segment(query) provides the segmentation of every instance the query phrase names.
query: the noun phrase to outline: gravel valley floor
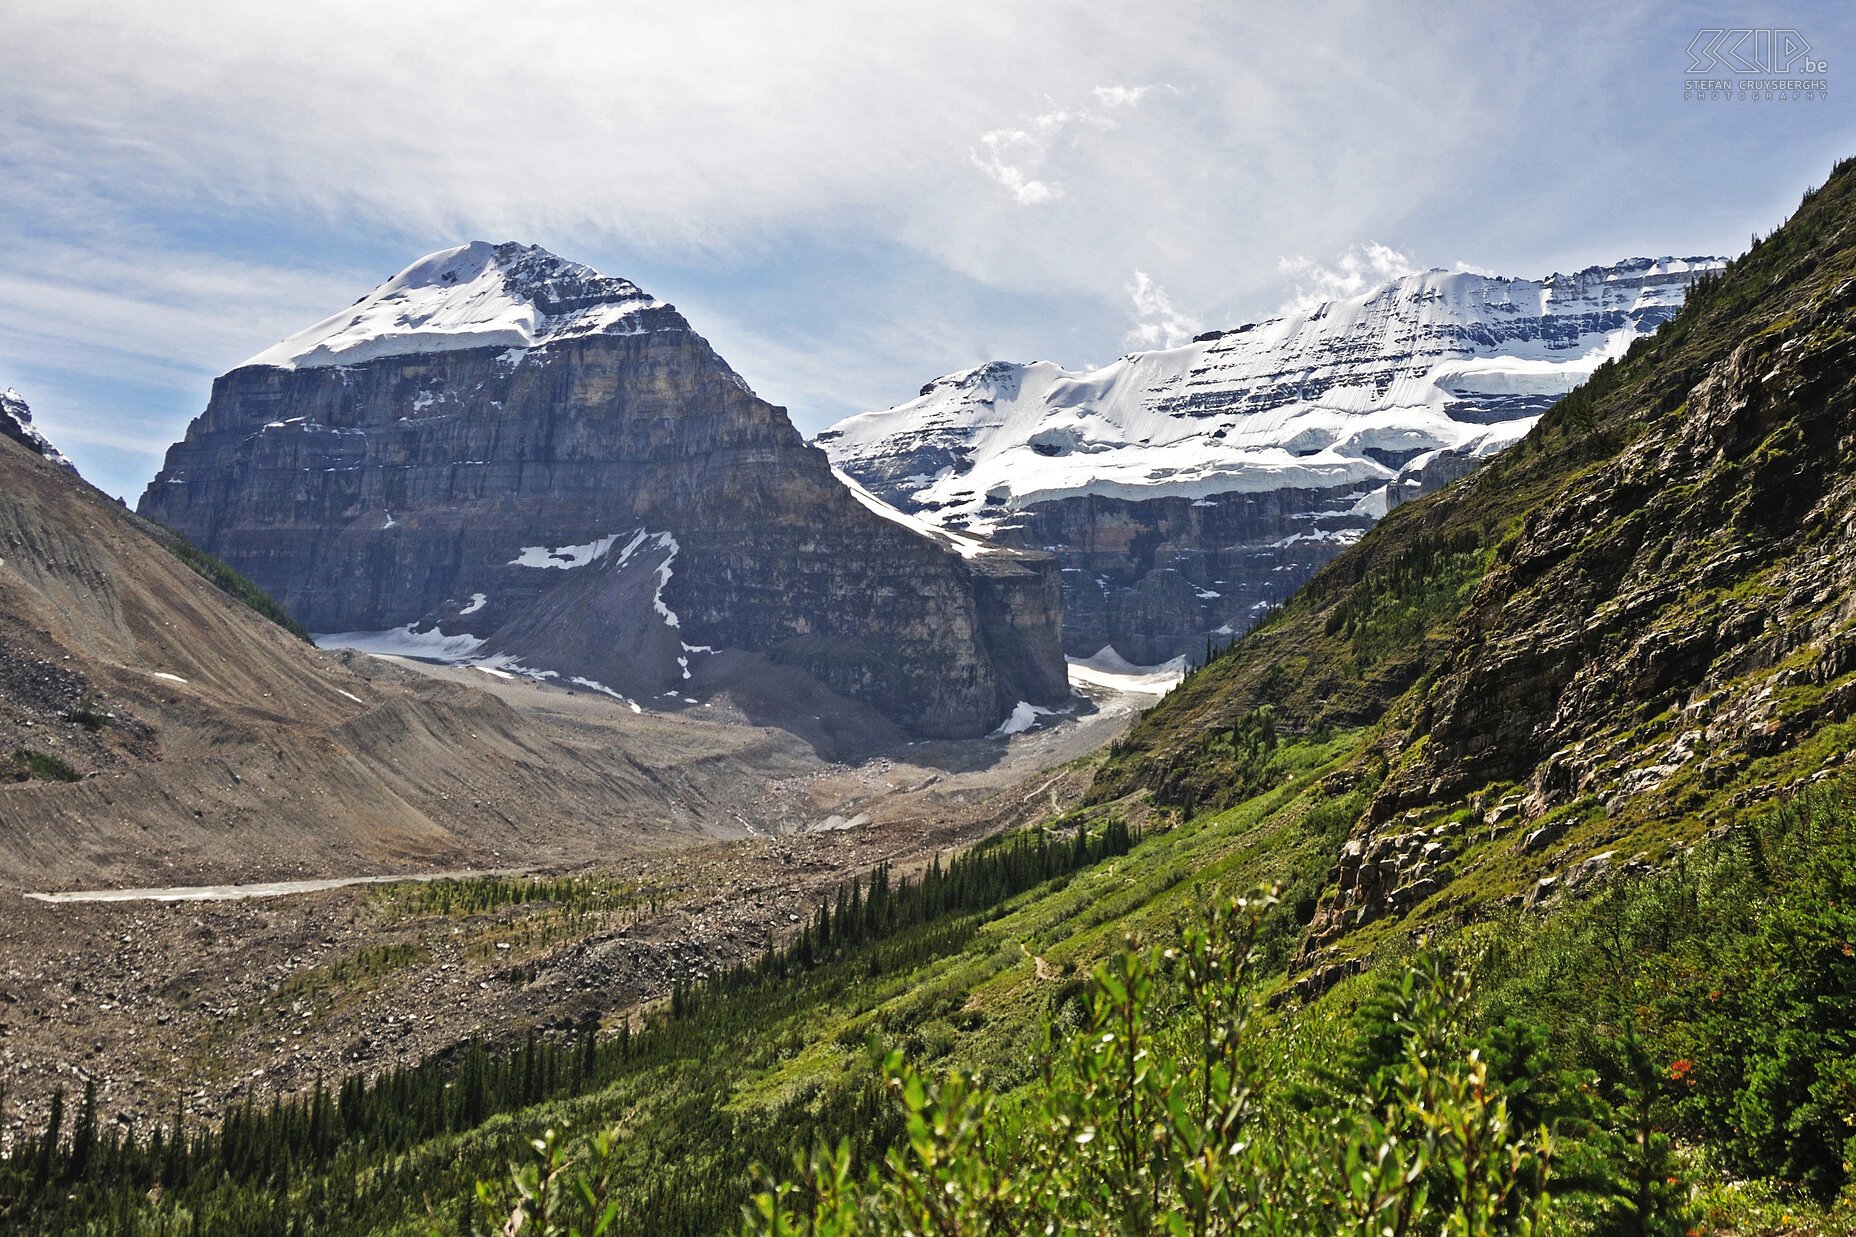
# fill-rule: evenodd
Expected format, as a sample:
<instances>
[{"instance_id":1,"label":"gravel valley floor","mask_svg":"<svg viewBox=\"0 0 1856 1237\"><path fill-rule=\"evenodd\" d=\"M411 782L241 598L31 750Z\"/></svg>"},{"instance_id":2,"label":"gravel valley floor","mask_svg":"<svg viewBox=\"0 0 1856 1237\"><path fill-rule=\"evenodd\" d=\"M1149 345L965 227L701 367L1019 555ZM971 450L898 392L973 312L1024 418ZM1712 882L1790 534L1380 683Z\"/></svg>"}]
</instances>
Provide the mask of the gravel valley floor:
<instances>
[{"instance_id":1,"label":"gravel valley floor","mask_svg":"<svg viewBox=\"0 0 1856 1237\"><path fill-rule=\"evenodd\" d=\"M75 1093L94 1076L104 1119L143 1127L176 1111L208 1120L244 1094L263 1098L413 1061L469 1039L630 1019L675 983L749 957L794 928L839 881L886 860L903 869L994 831L1046 817L1074 802L1088 783L1088 755L1112 740L1155 695L1088 682L1076 713L1010 738L910 744L851 763L828 762L782 731L745 746L727 706L642 716L595 694L493 679L464 668L419 666L421 672L489 689L517 709L609 733L617 748L706 749L738 767L713 769L704 841L603 855L580 838L537 855L495 855L481 870L573 877L574 897L499 905L472 914L439 905L419 883L357 883L305 889L229 885L109 891L111 900L38 900L46 891L0 882L0 1078L6 1131L39 1117L55 1088ZM374 874L303 870L295 880L315 885ZM88 892L75 880L60 892Z\"/></svg>"}]
</instances>

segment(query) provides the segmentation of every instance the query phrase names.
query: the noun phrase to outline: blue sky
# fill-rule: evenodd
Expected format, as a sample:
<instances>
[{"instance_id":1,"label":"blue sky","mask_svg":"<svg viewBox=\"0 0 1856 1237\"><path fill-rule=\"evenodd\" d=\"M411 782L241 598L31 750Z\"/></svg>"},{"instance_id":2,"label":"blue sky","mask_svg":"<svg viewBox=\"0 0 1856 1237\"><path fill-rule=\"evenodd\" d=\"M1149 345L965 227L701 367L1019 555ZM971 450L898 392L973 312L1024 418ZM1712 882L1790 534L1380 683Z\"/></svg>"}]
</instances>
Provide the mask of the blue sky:
<instances>
[{"instance_id":1,"label":"blue sky","mask_svg":"<svg viewBox=\"0 0 1856 1237\"><path fill-rule=\"evenodd\" d=\"M631 0L522 6L473 0L324 0L298 5L7 0L0 20L0 384L20 388L43 427L94 482L133 501L223 371L347 303L423 253L471 239L528 241L635 281L677 305L749 382L811 434L843 415L908 399L929 378L997 357L1088 365L1421 267L1463 265L1526 277L1637 255L1732 253L1778 222L1836 158L1856 152L1856 15L1848 4L1687 6L1308 3L1287 14L1215 0L854 4ZM1684 101L1687 49L1701 28L1796 28L1832 86L1826 100Z\"/></svg>"}]
</instances>

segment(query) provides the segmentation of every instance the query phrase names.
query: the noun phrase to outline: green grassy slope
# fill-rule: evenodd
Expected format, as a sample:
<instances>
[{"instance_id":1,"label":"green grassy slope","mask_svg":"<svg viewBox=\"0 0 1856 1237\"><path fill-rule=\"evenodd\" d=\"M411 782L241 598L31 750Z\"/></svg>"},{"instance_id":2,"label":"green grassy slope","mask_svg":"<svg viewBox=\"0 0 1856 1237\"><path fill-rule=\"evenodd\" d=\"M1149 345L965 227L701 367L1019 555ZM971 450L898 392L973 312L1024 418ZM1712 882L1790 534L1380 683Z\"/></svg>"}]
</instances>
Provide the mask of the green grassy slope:
<instances>
[{"instance_id":1,"label":"green grassy slope","mask_svg":"<svg viewBox=\"0 0 1856 1237\"><path fill-rule=\"evenodd\" d=\"M1820 771L1849 752L1856 691L1856 612L1850 602L1856 544L1856 401L1851 362L1856 303L1856 175L1844 164L1782 229L1694 291L1680 316L1553 408L1524 443L1436 496L1400 508L1320 575L1267 624L1159 703L1119 746L1092 791L1098 803L1136 792L1190 810L1231 793L1219 753L1248 714L1267 704L1280 728L1307 734L1338 723L1373 727L1358 764L1388 772L1358 831L1365 838L1457 819L1483 851L1456 857L1445 902L1519 896L1572 859L1609 850L1655 863L1738 807Z\"/></svg>"}]
</instances>

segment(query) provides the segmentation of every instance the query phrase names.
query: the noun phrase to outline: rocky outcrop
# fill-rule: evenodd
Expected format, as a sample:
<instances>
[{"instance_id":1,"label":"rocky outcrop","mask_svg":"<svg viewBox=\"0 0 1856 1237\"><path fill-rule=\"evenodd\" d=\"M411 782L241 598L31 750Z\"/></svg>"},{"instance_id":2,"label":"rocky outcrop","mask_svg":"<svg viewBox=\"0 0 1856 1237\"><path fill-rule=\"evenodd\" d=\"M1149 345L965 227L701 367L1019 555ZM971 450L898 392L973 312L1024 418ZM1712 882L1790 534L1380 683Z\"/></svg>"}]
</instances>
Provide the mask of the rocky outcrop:
<instances>
[{"instance_id":1,"label":"rocky outcrop","mask_svg":"<svg viewBox=\"0 0 1856 1237\"><path fill-rule=\"evenodd\" d=\"M744 663L723 650L798 670L923 735L968 736L989 731L1021 700L1056 706L1069 697L1060 648L1056 565L1046 556L961 543L872 510L833 478L823 453L805 445L781 409L760 400L675 310L629 285L531 248L474 245L425 258L359 304L217 380L209 406L174 447L139 508L265 586L306 626L321 633L398 632L407 647L482 660L506 672L560 675L636 700L682 701L689 692L727 688Z\"/></svg>"},{"instance_id":2,"label":"rocky outcrop","mask_svg":"<svg viewBox=\"0 0 1856 1237\"><path fill-rule=\"evenodd\" d=\"M1717 259L1639 259L1531 281L1438 270L1405 278L1369 294L1198 337L1188 345L1126 357L1100 370L1074 374L1049 363L994 362L931 382L909 403L848 419L817 437L836 464L890 503L949 528L976 530L1013 545L1055 551L1064 565L1065 648L1090 656L1107 644L1136 663L1192 656L1245 630L1394 506L1440 488L1523 436L1542 412L1608 357L1669 319L1696 273L1720 266Z\"/></svg>"},{"instance_id":3,"label":"rocky outcrop","mask_svg":"<svg viewBox=\"0 0 1856 1237\"><path fill-rule=\"evenodd\" d=\"M1464 632L1416 719L1425 743L1381 790L1373 814L1382 820L1413 804L1452 799L1486 783L1519 783L1532 817L1590 795L1611 805L1670 785L1721 786L1750 761L1780 753L1820 727L1856 713L1856 483L1856 397L1846 325L1856 309L1856 279L1806 312L1741 341L1697 374L1676 416L1662 418L1607 466L1529 512L1460 622Z\"/></svg>"},{"instance_id":4,"label":"rocky outcrop","mask_svg":"<svg viewBox=\"0 0 1856 1237\"><path fill-rule=\"evenodd\" d=\"M18 391L8 388L0 392L0 435L53 462L69 465L68 461L33 424L30 408Z\"/></svg>"},{"instance_id":5,"label":"rocky outcrop","mask_svg":"<svg viewBox=\"0 0 1856 1237\"><path fill-rule=\"evenodd\" d=\"M1305 940L1304 957L1318 958L1323 947L1342 935L1384 916L1403 914L1444 888L1452 878L1451 864L1461 846L1466 825L1459 819L1424 827L1415 812L1407 820L1346 841L1328 878L1334 892L1318 911Z\"/></svg>"}]
</instances>

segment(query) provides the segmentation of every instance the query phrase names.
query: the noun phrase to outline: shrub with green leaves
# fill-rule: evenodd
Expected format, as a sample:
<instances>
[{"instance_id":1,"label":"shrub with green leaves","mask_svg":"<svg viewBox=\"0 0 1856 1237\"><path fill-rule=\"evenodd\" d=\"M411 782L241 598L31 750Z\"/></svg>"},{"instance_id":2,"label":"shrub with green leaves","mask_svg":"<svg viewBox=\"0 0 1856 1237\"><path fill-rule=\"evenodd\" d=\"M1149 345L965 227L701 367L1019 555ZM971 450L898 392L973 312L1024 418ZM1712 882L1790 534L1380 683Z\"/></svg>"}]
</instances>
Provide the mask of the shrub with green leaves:
<instances>
[{"instance_id":1,"label":"shrub with green leaves","mask_svg":"<svg viewBox=\"0 0 1856 1237\"><path fill-rule=\"evenodd\" d=\"M588 1145L584 1164L569 1153L560 1132L551 1127L527 1145L531 1155L512 1164L508 1180L501 1183L479 1182L476 1199L487 1227L479 1230L507 1237L601 1237L612 1229L622 1206L615 1196L616 1154L620 1133L617 1126L596 1131ZM454 1231L436 1224L432 1231L436 1236Z\"/></svg>"},{"instance_id":2,"label":"shrub with green leaves","mask_svg":"<svg viewBox=\"0 0 1856 1237\"><path fill-rule=\"evenodd\" d=\"M931 1080L892 1053L884 1074L905 1115L906 1138L866 1180L854 1179L848 1144L816 1150L796 1163L796 1175L757 1194L745 1223L749 1234L972 1234L1054 1232L1202 1235L1253 1232L1285 1234L1533 1234L1547 1216L1552 1141L1544 1130L1521 1130L1480 1052L1465 1047L1468 977L1433 957L1413 972L1400 1008L1401 1060L1383 1075L1383 1094L1332 1107L1300 1103L1253 1027L1258 936L1269 898L1216 907L1165 950L1132 943L1095 970L1089 1026L1048 1053L1043 1086L1004 1096L966 1072Z\"/></svg>"},{"instance_id":3,"label":"shrub with green leaves","mask_svg":"<svg viewBox=\"0 0 1856 1237\"><path fill-rule=\"evenodd\" d=\"M35 780L65 782L74 782L82 780L83 775L60 757L30 749L20 748L12 752L8 768L15 780Z\"/></svg>"}]
</instances>

